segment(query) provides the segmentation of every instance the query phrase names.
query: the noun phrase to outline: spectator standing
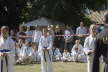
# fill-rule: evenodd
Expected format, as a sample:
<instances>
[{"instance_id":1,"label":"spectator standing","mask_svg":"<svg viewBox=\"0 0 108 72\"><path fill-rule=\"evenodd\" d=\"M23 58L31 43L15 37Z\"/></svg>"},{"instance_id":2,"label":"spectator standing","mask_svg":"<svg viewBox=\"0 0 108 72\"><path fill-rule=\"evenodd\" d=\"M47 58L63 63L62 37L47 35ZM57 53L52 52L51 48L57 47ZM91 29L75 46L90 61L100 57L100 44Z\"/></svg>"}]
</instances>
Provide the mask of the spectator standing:
<instances>
[{"instance_id":1,"label":"spectator standing","mask_svg":"<svg viewBox=\"0 0 108 72\"><path fill-rule=\"evenodd\" d=\"M65 30L64 33L65 46L65 50L66 48L70 53L71 51L71 49L73 45L73 36L72 36L74 33L72 29L67 25Z\"/></svg>"},{"instance_id":2,"label":"spectator standing","mask_svg":"<svg viewBox=\"0 0 108 72\"><path fill-rule=\"evenodd\" d=\"M76 34L80 40L82 45L84 44L84 42L86 34L88 34L88 31L86 27L85 27L83 22L80 22L80 26L79 27L78 26L76 30Z\"/></svg>"},{"instance_id":3,"label":"spectator standing","mask_svg":"<svg viewBox=\"0 0 108 72\"><path fill-rule=\"evenodd\" d=\"M38 46L41 35L42 37L42 32L38 26L34 29L36 30L33 32L33 42L35 42L37 46Z\"/></svg>"}]
</instances>

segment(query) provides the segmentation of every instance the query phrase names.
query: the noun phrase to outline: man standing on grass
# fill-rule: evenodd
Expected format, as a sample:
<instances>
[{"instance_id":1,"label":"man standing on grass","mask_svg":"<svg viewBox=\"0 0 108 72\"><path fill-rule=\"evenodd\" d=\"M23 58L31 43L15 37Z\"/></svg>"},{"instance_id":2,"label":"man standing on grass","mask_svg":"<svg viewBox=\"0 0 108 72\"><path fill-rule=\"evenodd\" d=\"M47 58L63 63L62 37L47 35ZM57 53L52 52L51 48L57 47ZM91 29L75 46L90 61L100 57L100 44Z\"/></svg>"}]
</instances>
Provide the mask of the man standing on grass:
<instances>
[{"instance_id":1,"label":"man standing on grass","mask_svg":"<svg viewBox=\"0 0 108 72\"><path fill-rule=\"evenodd\" d=\"M14 42L11 38L10 36L9 38L9 28L7 26L3 26L2 28L1 26L1 30L0 43L0 72L15 72L13 71L14 57L14 53L15 43Z\"/></svg>"},{"instance_id":2,"label":"man standing on grass","mask_svg":"<svg viewBox=\"0 0 108 72\"><path fill-rule=\"evenodd\" d=\"M43 31L43 37L42 35L39 41L39 49L38 49L40 54L41 60L41 67L42 71L40 72L53 72L52 67L52 47L53 43L51 37L49 36L49 32L46 30Z\"/></svg>"}]
</instances>

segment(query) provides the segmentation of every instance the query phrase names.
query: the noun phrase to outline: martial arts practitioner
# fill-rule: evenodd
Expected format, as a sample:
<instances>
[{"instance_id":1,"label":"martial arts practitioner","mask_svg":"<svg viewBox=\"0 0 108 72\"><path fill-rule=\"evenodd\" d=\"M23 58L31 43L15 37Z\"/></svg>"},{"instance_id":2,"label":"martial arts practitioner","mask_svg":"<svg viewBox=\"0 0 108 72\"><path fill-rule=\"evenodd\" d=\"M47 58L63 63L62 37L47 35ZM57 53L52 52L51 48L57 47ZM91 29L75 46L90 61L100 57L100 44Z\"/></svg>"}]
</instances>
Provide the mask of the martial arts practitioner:
<instances>
[{"instance_id":1,"label":"martial arts practitioner","mask_svg":"<svg viewBox=\"0 0 108 72\"><path fill-rule=\"evenodd\" d=\"M20 63L22 63L20 64L24 63L28 64L31 63L32 59L32 51L31 53L32 48L30 46L30 42L24 42L21 48L19 48L18 53L19 51L18 60L15 62Z\"/></svg>"},{"instance_id":2,"label":"martial arts practitioner","mask_svg":"<svg viewBox=\"0 0 108 72\"><path fill-rule=\"evenodd\" d=\"M14 62L15 58L14 60L15 51L14 53L15 49L15 44L13 40L9 37L9 28L6 26L2 26L1 29L0 43L0 72L14 72L14 66L15 60Z\"/></svg>"},{"instance_id":3,"label":"martial arts practitioner","mask_svg":"<svg viewBox=\"0 0 108 72\"><path fill-rule=\"evenodd\" d=\"M92 24L89 29L90 33L91 34L87 37L86 38L84 44L84 51L87 56L87 65L88 69L87 67L87 72L92 72L92 66L94 54L95 45L96 37L96 25L94 24Z\"/></svg>"},{"instance_id":4,"label":"martial arts practitioner","mask_svg":"<svg viewBox=\"0 0 108 72\"><path fill-rule=\"evenodd\" d=\"M51 38L50 40L51 37L49 37L49 34L46 29L45 31L44 29L43 36L41 36L39 43L38 51L39 51L41 58L41 69L42 71L40 72L53 72L52 67L52 47L53 43Z\"/></svg>"},{"instance_id":5,"label":"martial arts practitioner","mask_svg":"<svg viewBox=\"0 0 108 72\"><path fill-rule=\"evenodd\" d=\"M103 60L105 64L105 67L103 72L108 72L108 29L105 29L99 33L96 37L96 43L95 44L96 48L95 49L93 63L92 72L100 72L100 64L99 66L100 62L99 59L101 56L102 55L103 56ZM107 25L108 23L108 13L107 13L104 18L104 21Z\"/></svg>"},{"instance_id":6,"label":"martial arts practitioner","mask_svg":"<svg viewBox=\"0 0 108 72\"><path fill-rule=\"evenodd\" d=\"M64 49L63 56L62 55L62 60L63 62L70 61L71 61L71 55L70 57L71 54L67 51L69 50Z\"/></svg>"},{"instance_id":7,"label":"martial arts practitioner","mask_svg":"<svg viewBox=\"0 0 108 72\"><path fill-rule=\"evenodd\" d=\"M32 56L32 61L35 62L39 62L40 59L38 49L36 45L36 43L32 43L32 52L31 50Z\"/></svg>"},{"instance_id":8,"label":"martial arts practitioner","mask_svg":"<svg viewBox=\"0 0 108 72\"><path fill-rule=\"evenodd\" d=\"M23 57L25 57L25 40L23 39L19 39L19 43L18 41L16 48L16 52L18 57L16 61L17 64L21 64L19 63L23 62Z\"/></svg>"},{"instance_id":9,"label":"martial arts practitioner","mask_svg":"<svg viewBox=\"0 0 108 72\"><path fill-rule=\"evenodd\" d=\"M76 40L75 43L75 44L72 49L71 52L72 60L75 62L85 62L85 57L86 59L84 52L83 47L80 43L80 40Z\"/></svg>"},{"instance_id":10,"label":"martial arts practitioner","mask_svg":"<svg viewBox=\"0 0 108 72\"><path fill-rule=\"evenodd\" d=\"M52 51L53 51L53 54L54 60L59 61L57 60L61 60L62 54L61 54L59 49L54 47Z\"/></svg>"}]
</instances>

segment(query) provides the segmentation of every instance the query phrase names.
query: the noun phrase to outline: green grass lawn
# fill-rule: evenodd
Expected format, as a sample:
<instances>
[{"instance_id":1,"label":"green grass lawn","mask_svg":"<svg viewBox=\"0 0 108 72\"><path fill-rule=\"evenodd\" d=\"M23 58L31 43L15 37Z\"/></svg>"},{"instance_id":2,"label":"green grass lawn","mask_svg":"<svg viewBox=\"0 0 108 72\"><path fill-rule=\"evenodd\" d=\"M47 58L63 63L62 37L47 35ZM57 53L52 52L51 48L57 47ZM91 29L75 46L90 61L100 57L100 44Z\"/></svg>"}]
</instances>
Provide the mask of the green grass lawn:
<instances>
[{"instance_id":1,"label":"green grass lawn","mask_svg":"<svg viewBox=\"0 0 108 72\"><path fill-rule=\"evenodd\" d=\"M54 62L53 65L54 72L87 72L86 68L86 66L87 68L86 63L81 63L67 62ZM15 72L41 72L40 65L41 64L33 64L29 65L15 65ZM101 70L101 72L102 72L102 71Z\"/></svg>"}]
</instances>

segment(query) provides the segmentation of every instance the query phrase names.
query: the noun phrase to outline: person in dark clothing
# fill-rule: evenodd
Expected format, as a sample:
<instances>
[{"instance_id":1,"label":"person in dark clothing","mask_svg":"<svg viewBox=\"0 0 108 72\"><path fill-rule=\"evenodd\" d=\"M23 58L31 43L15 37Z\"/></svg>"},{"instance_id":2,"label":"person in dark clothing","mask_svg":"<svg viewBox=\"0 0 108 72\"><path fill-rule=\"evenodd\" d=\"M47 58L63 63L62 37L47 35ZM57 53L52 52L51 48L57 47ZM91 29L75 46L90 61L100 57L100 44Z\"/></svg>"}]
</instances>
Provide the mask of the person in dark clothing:
<instances>
[{"instance_id":1,"label":"person in dark clothing","mask_svg":"<svg viewBox=\"0 0 108 72\"><path fill-rule=\"evenodd\" d=\"M56 28L54 34L55 35L54 42L54 46L55 48L59 48L61 53L63 52L64 48L64 40L63 36L55 36L58 35L63 35L63 31L61 30L59 26L56 26Z\"/></svg>"},{"instance_id":2,"label":"person in dark clothing","mask_svg":"<svg viewBox=\"0 0 108 72\"><path fill-rule=\"evenodd\" d=\"M105 65L104 72L108 72L108 29L105 29L99 33L96 37L97 39L96 40L95 47L96 45L95 49L93 63L92 68L92 72L100 72L99 69L100 71L99 64L100 64L99 59L101 56L102 55L103 56L103 60L105 63ZM105 16L104 22L107 24L108 24L108 12Z\"/></svg>"}]
</instances>

